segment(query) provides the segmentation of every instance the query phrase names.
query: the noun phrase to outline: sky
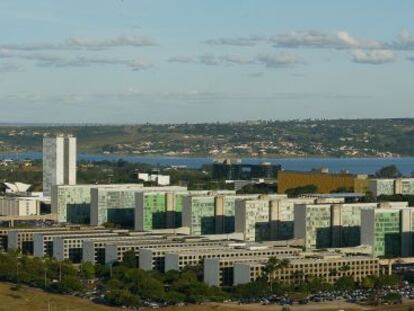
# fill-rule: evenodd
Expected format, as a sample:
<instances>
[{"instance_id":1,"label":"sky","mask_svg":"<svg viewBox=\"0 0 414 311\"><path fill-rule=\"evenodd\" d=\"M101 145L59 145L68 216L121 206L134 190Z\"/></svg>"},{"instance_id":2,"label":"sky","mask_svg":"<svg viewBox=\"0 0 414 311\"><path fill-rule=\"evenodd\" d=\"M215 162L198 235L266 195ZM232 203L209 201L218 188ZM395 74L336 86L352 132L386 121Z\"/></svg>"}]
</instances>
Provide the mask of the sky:
<instances>
[{"instance_id":1,"label":"sky","mask_svg":"<svg viewBox=\"0 0 414 311\"><path fill-rule=\"evenodd\" d=\"M115 0L0 0L0 122L49 123L189 123L253 120L289 120L293 119L414 117L414 0L349 0L345 1L317 0Z\"/></svg>"}]
</instances>

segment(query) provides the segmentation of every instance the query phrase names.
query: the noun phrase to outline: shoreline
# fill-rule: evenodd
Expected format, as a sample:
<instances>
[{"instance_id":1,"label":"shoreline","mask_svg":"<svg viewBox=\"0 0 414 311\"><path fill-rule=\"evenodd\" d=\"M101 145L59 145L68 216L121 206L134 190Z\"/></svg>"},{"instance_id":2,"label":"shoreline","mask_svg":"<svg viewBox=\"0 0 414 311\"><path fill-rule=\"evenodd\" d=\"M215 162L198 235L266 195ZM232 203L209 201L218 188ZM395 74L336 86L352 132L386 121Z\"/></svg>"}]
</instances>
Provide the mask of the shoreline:
<instances>
[{"instance_id":1,"label":"shoreline","mask_svg":"<svg viewBox=\"0 0 414 311\"><path fill-rule=\"evenodd\" d=\"M228 158L233 159L251 159L274 160L310 160L314 159L319 160L363 160L398 159L407 159L414 158L414 155L409 155L385 157L378 157L372 156L362 157L342 156L338 157L318 155L313 156L289 156L271 155L263 156L241 155L231 154L233 155L213 156L207 154L185 155L176 155L154 154L147 155L130 153L96 153L80 152L77 154L81 157L110 157L117 158L121 157L138 158L155 158L178 159L224 159ZM0 156L25 154L34 154L41 155L43 152L36 150L30 150L26 151L0 151Z\"/></svg>"}]
</instances>

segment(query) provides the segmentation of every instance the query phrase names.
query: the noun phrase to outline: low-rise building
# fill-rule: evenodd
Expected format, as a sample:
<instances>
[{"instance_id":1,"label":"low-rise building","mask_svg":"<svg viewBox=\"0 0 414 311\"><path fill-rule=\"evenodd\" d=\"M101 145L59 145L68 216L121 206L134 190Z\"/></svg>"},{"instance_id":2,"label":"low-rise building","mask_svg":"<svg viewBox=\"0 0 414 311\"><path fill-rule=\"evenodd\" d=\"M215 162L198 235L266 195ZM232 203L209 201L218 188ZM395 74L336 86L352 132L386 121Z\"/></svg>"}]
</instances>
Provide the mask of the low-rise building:
<instances>
[{"instance_id":1,"label":"low-rise building","mask_svg":"<svg viewBox=\"0 0 414 311\"><path fill-rule=\"evenodd\" d=\"M93 240L104 239L108 237L118 237L122 232L118 232L114 231L112 232L104 232L83 234L55 236L53 239L53 258L61 261L65 260L69 260L74 263L78 263L82 262L83 241L88 240L95 239Z\"/></svg>"},{"instance_id":2,"label":"low-rise building","mask_svg":"<svg viewBox=\"0 0 414 311\"><path fill-rule=\"evenodd\" d=\"M129 251L134 251L139 263L140 251L141 249L174 248L180 247L182 248L193 247L195 248L200 247L221 245L224 241L210 240L203 238L196 238L177 237L175 238L164 238L160 240L146 241L123 242L121 243L108 243L105 247L105 264L111 265L117 262L122 262L124 254ZM157 262L157 254L152 253L151 255L148 251L148 257L146 258L146 262ZM154 269L155 264L152 268L148 268L148 270ZM144 267L148 267L148 265L144 265Z\"/></svg>"},{"instance_id":3,"label":"low-rise building","mask_svg":"<svg viewBox=\"0 0 414 311\"><path fill-rule=\"evenodd\" d=\"M33 236L38 233L67 232L77 232L83 228L76 226L70 226L66 227L60 227L38 228L21 228L17 229L15 228L5 229L4 232L7 232L7 250L12 251L21 251L26 254L33 254Z\"/></svg>"},{"instance_id":4,"label":"low-rise building","mask_svg":"<svg viewBox=\"0 0 414 311\"><path fill-rule=\"evenodd\" d=\"M230 258L237 259L248 257L264 258L284 256L296 256L301 252L301 248L285 247L275 247L263 245L254 245L247 244L243 246L238 246L238 244L221 245L221 247L198 249L189 249L187 250L175 249L170 250L165 253L165 264L164 271L174 270L179 271L188 266L195 266L203 263L205 260L213 258ZM209 274L208 269L205 274Z\"/></svg>"},{"instance_id":5,"label":"low-rise building","mask_svg":"<svg viewBox=\"0 0 414 311\"><path fill-rule=\"evenodd\" d=\"M361 282L366 276L378 276L380 272L379 259L366 256L354 256L314 255L316 256L305 258L293 258L285 257L288 261L288 266L274 272L273 278L283 283L292 284L298 284L305 281L308 278L320 278L333 285L339 278L346 276L350 277L356 282ZM234 280L233 285L246 284L263 277L267 259L251 262L242 262L234 264Z\"/></svg>"},{"instance_id":6,"label":"low-rise building","mask_svg":"<svg viewBox=\"0 0 414 311\"><path fill-rule=\"evenodd\" d=\"M0 216L21 216L40 215L40 207L43 199L38 197L20 196L6 196L4 197L0 197Z\"/></svg>"},{"instance_id":7,"label":"low-rise building","mask_svg":"<svg viewBox=\"0 0 414 311\"><path fill-rule=\"evenodd\" d=\"M27 241L27 243L31 243L32 247L32 255L36 257L53 257L53 253L54 249L53 244L54 239L59 237L66 236L85 236L89 237L98 236L111 232L109 229L99 228L87 228L80 230L56 231L47 232L44 231L33 233L32 237L32 241Z\"/></svg>"},{"instance_id":8,"label":"low-rise building","mask_svg":"<svg viewBox=\"0 0 414 311\"><path fill-rule=\"evenodd\" d=\"M138 173L138 179L143 181L146 182L151 182L155 183L160 186L166 186L170 185L170 176L168 175L164 175L157 173Z\"/></svg>"},{"instance_id":9,"label":"low-rise building","mask_svg":"<svg viewBox=\"0 0 414 311\"><path fill-rule=\"evenodd\" d=\"M287 190L312 185L316 186L316 191L319 193L323 193L327 194L333 192L344 191L360 193L365 193L369 190L368 183L368 175L355 175L347 173L341 173L337 174L322 170L315 170L310 172L290 171L280 171L278 174L278 184L277 189L280 194L286 193Z\"/></svg>"}]
</instances>

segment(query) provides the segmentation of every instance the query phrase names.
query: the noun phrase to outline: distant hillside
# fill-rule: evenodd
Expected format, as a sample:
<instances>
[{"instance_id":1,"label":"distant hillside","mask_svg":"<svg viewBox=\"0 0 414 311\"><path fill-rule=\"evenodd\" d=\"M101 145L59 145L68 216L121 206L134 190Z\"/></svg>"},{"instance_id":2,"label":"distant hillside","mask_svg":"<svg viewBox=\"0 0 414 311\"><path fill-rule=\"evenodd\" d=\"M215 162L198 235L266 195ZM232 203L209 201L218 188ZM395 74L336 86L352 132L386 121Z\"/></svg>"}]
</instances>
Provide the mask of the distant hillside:
<instances>
[{"instance_id":1,"label":"distant hillside","mask_svg":"<svg viewBox=\"0 0 414 311\"><path fill-rule=\"evenodd\" d=\"M80 152L99 153L116 153L144 155L203 156L257 156L300 157L304 156L359 157L414 156L414 119L377 119L375 120L328 120L258 121L227 123L195 124L170 124L158 125L154 124L134 125L72 125L68 126L48 125L37 126L31 125L4 125L0 127L0 152L21 151L40 151L43 134L52 135L58 133L71 133L78 137L78 147Z\"/></svg>"}]
</instances>

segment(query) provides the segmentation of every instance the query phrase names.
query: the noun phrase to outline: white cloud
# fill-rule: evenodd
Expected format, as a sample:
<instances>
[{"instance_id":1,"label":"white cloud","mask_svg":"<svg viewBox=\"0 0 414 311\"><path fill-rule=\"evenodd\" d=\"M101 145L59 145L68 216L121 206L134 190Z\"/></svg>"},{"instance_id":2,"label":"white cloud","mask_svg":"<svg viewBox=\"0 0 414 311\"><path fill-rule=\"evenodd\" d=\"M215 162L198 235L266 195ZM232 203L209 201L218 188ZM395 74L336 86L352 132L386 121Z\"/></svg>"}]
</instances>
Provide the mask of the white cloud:
<instances>
[{"instance_id":1,"label":"white cloud","mask_svg":"<svg viewBox=\"0 0 414 311\"><path fill-rule=\"evenodd\" d=\"M183 63L190 63L194 62L194 61L193 57L189 56L173 56L167 59L168 62Z\"/></svg>"},{"instance_id":2,"label":"white cloud","mask_svg":"<svg viewBox=\"0 0 414 311\"><path fill-rule=\"evenodd\" d=\"M157 45L156 41L150 37L137 35L119 35L111 38L98 38L74 36L67 39L62 42L56 43L32 43L10 44L0 44L0 49L14 50L19 51L29 51L52 50L62 50L85 49L95 50L102 49L125 46L136 47L144 47Z\"/></svg>"},{"instance_id":3,"label":"white cloud","mask_svg":"<svg viewBox=\"0 0 414 311\"><path fill-rule=\"evenodd\" d=\"M144 59L142 59L136 58L138 59L130 60L127 63L127 65L134 71L138 71L146 69L152 68L155 66Z\"/></svg>"},{"instance_id":4,"label":"white cloud","mask_svg":"<svg viewBox=\"0 0 414 311\"><path fill-rule=\"evenodd\" d=\"M236 54L229 54L225 55L217 56L211 53L207 53L203 54L198 57L198 63L204 65L210 66L227 65L264 65L270 68L286 67L298 64L303 63L303 62L299 56L295 54L286 52L279 53L261 54L251 58ZM176 60L174 57L174 61L178 61L184 63L191 63L186 59L180 59Z\"/></svg>"},{"instance_id":5,"label":"white cloud","mask_svg":"<svg viewBox=\"0 0 414 311\"><path fill-rule=\"evenodd\" d=\"M357 38L352 36L347 32L343 31L339 31L335 33L328 33L316 31L301 31L297 32L291 32L275 35L269 40L278 47L293 48L305 47L316 48L350 49L378 49L382 48L386 45L382 42L375 40L363 38Z\"/></svg>"},{"instance_id":6,"label":"white cloud","mask_svg":"<svg viewBox=\"0 0 414 311\"><path fill-rule=\"evenodd\" d=\"M354 62L358 63L375 64L380 64L387 63L391 62L395 60L395 56L393 52L389 50L355 50L351 52L351 54Z\"/></svg>"},{"instance_id":7,"label":"white cloud","mask_svg":"<svg viewBox=\"0 0 414 311\"><path fill-rule=\"evenodd\" d=\"M34 52L27 53L25 52L10 50L4 49L0 49L0 59L3 58L3 59L8 58L18 59L29 60L45 62L57 62L63 60L63 58L57 55L50 54L46 54Z\"/></svg>"},{"instance_id":8,"label":"white cloud","mask_svg":"<svg viewBox=\"0 0 414 311\"><path fill-rule=\"evenodd\" d=\"M19 72L23 71L23 67L20 66L12 63L3 63L5 64L0 64L0 73L18 72Z\"/></svg>"},{"instance_id":9,"label":"white cloud","mask_svg":"<svg viewBox=\"0 0 414 311\"><path fill-rule=\"evenodd\" d=\"M146 69L153 67L153 64L149 63L147 60L139 58L134 59L112 58L96 56L86 56L64 57L58 55L16 51L0 50L0 58L22 59L36 62L39 67L54 67L58 68L65 67L86 67L94 65L123 65L135 71Z\"/></svg>"},{"instance_id":10,"label":"white cloud","mask_svg":"<svg viewBox=\"0 0 414 311\"><path fill-rule=\"evenodd\" d=\"M396 49L409 50L414 50L414 32L411 32L407 30L402 30L404 31L401 31L398 37L398 40L395 44L394 42L394 46Z\"/></svg>"},{"instance_id":11,"label":"white cloud","mask_svg":"<svg viewBox=\"0 0 414 311\"><path fill-rule=\"evenodd\" d=\"M259 78L264 76L264 73L262 72L252 72L254 73L249 73L248 76L254 78Z\"/></svg>"},{"instance_id":12,"label":"white cloud","mask_svg":"<svg viewBox=\"0 0 414 311\"><path fill-rule=\"evenodd\" d=\"M275 68L286 67L296 65L304 62L296 54L283 52L284 53L272 54L263 54L258 56L257 59L258 62L270 68Z\"/></svg>"},{"instance_id":13,"label":"white cloud","mask_svg":"<svg viewBox=\"0 0 414 311\"><path fill-rule=\"evenodd\" d=\"M228 64L237 64L241 65L250 64L254 63L254 60L243 57L239 55L223 55L225 56L220 56L219 59L222 62Z\"/></svg>"},{"instance_id":14,"label":"white cloud","mask_svg":"<svg viewBox=\"0 0 414 311\"><path fill-rule=\"evenodd\" d=\"M100 39L88 37L72 37L66 40L66 45L70 47L75 47L89 49L95 49L125 46L141 47L146 46L153 46L157 43L152 39L148 37L144 36L130 35L121 35L112 38Z\"/></svg>"},{"instance_id":15,"label":"white cloud","mask_svg":"<svg viewBox=\"0 0 414 311\"><path fill-rule=\"evenodd\" d=\"M200 63L206 65L211 66L218 65L219 63L219 61L216 56L213 55L215 54L207 53L202 55L199 58Z\"/></svg>"},{"instance_id":16,"label":"white cloud","mask_svg":"<svg viewBox=\"0 0 414 311\"><path fill-rule=\"evenodd\" d=\"M220 38L212 39L204 41L204 43L211 45L220 45L241 46L254 46L258 43L267 39L261 36L253 35L252 36L246 37L226 38Z\"/></svg>"}]
</instances>

